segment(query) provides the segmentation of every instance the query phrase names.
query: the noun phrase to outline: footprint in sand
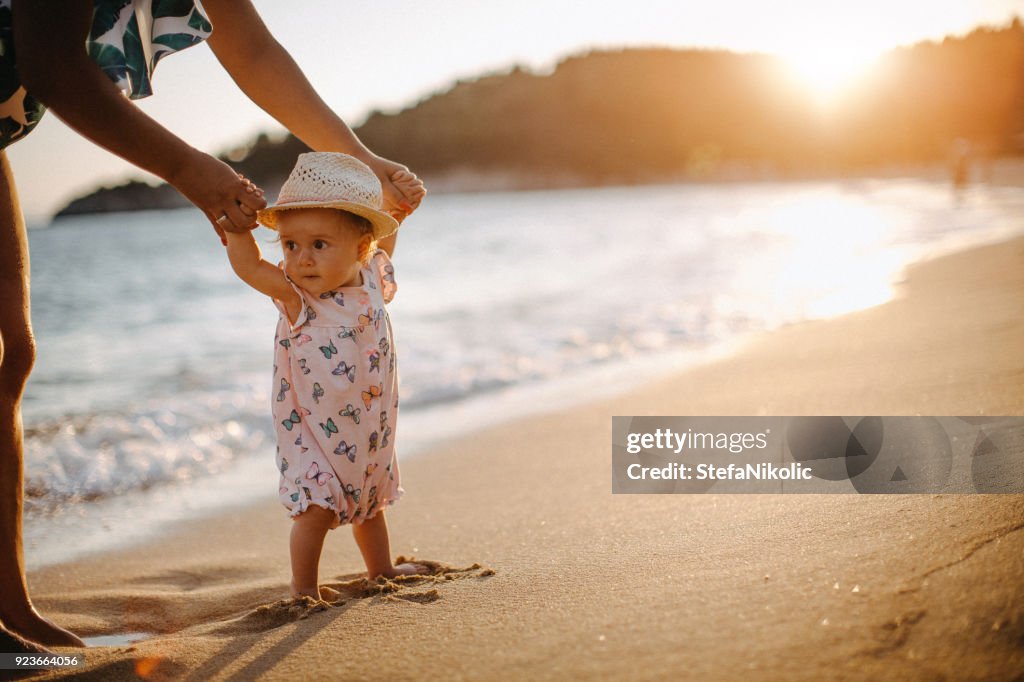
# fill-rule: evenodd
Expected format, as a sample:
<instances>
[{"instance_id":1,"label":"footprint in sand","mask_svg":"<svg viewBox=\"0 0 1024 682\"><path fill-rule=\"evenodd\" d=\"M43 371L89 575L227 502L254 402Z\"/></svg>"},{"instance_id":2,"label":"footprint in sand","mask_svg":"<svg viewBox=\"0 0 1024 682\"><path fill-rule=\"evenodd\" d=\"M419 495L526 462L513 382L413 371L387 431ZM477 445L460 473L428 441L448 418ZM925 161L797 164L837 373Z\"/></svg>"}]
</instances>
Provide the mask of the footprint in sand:
<instances>
[{"instance_id":1,"label":"footprint in sand","mask_svg":"<svg viewBox=\"0 0 1024 682\"><path fill-rule=\"evenodd\" d=\"M322 600L318 601L308 597L278 601L267 605L263 605L244 615L219 626L213 631L222 634L236 634L260 632L273 629L308 617L313 614L344 605L351 600L360 600L379 597L388 602L401 601L425 605L440 600L441 595L437 588L422 590L415 589L441 585L457 580L472 578L480 579L493 576L495 572L476 563L466 568L458 568L427 560L417 560L413 558L398 557L397 563L415 563L429 568L428 574L400 576L391 579L381 578L370 580L365 577L353 577L348 580L326 583L320 587Z\"/></svg>"},{"instance_id":2,"label":"footprint in sand","mask_svg":"<svg viewBox=\"0 0 1024 682\"><path fill-rule=\"evenodd\" d=\"M435 585L459 579L488 577L495 574L492 569L487 569L476 563L466 568L458 568L428 560L421 560L399 556L396 560L396 564L411 563L426 567L428 571L424 574L398 576L390 579L380 578L373 580L361 577L342 582L328 583L321 586L321 593L329 592L331 597L328 601L336 605L350 599L363 599L379 596L394 595L399 598L420 603L427 603L441 599L436 589L428 592L399 594L409 588L420 586ZM428 596L433 592L436 596Z\"/></svg>"},{"instance_id":3,"label":"footprint in sand","mask_svg":"<svg viewBox=\"0 0 1024 682\"><path fill-rule=\"evenodd\" d=\"M440 595L437 589L432 589L425 592L410 593L404 594L390 595L386 598L391 601L400 600L422 604L431 603L440 599Z\"/></svg>"},{"instance_id":4,"label":"footprint in sand","mask_svg":"<svg viewBox=\"0 0 1024 682\"><path fill-rule=\"evenodd\" d=\"M232 635L267 631L295 621L305 619L311 614L326 610L329 606L326 602L315 600L309 597L302 597L297 599L280 600L271 604L260 606L239 618L229 621L222 626L215 629L215 633Z\"/></svg>"}]
</instances>

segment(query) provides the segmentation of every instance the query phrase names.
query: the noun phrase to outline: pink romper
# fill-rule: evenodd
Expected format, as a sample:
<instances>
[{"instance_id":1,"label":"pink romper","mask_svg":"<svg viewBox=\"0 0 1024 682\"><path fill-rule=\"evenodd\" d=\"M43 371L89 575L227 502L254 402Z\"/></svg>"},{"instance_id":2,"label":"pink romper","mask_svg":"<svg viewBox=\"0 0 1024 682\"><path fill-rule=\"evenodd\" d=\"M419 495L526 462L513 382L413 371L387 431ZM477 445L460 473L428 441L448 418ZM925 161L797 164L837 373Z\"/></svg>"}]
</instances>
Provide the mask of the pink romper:
<instances>
[{"instance_id":1,"label":"pink romper","mask_svg":"<svg viewBox=\"0 0 1024 682\"><path fill-rule=\"evenodd\" d=\"M277 433L277 462L280 473L280 499L293 518L314 504L336 512L335 526L346 523L359 524L399 498L402 492L393 440L398 418L398 375L390 320L384 304L391 301L397 289L392 264L384 250L377 250L368 266L362 269L362 286L342 287L317 297L292 284L301 297L303 309L295 323L290 325L282 302L274 300L281 313L276 333L272 407Z\"/></svg>"}]
</instances>

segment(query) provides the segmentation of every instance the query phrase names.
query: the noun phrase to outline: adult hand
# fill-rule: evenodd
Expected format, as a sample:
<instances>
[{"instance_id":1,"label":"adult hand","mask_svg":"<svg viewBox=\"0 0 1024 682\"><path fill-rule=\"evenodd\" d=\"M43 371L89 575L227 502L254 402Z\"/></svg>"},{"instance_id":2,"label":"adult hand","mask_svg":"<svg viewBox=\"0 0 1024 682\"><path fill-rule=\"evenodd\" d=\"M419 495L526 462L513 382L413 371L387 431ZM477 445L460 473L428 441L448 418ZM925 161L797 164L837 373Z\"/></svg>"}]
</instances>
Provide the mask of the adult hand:
<instances>
[{"instance_id":1,"label":"adult hand","mask_svg":"<svg viewBox=\"0 0 1024 682\"><path fill-rule=\"evenodd\" d=\"M220 238L224 241L224 231L243 232L250 230L256 225L255 219L256 211L267 206L263 191L223 162L207 154L196 151L170 180L171 184L201 210L205 213Z\"/></svg>"}]
</instances>

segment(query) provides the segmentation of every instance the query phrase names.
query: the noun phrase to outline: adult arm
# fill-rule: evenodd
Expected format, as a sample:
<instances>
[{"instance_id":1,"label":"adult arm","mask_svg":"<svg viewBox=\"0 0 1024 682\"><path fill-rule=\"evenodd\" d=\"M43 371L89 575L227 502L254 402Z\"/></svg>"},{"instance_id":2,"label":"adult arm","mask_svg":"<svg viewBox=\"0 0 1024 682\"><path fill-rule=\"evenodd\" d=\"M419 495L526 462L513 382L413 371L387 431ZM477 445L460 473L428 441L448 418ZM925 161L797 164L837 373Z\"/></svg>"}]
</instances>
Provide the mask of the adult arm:
<instances>
[{"instance_id":1,"label":"adult arm","mask_svg":"<svg viewBox=\"0 0 1024 682\"><path fill-rule=\"evenodd\" d=\"M84 46L92 22L93 4L90 0L13 0L14 38L19 72L26 89L78 133L119 156L167 181L204 212L217 229L216 219L226 214L231 221L223 226L229 230L246 229L253 221L240 208L244 204L250 213L264 206L265 202L260 194L247 191L245 182L226 164L190 146L133 105L88 56Z\"/></svg>"},{"instance_id":2,"label":"adult arm","mask_svg":"<svg viewBox=\"0 0 1024 682\"><path fill-rule=\"evenodd\" d=\"M394 184L390 178L400 171L409 172L405 166L382 158L371 152L321 98L294 60L269 31L250 0L204 0L203 6L214 27L208 42L215 55L238 86L249 98L315 151L335 151L349 154L369 165L381 181L384 193L384 210L390 212L417 207L425 193L421 184L414 190Z\"/></svg>"}]
</instances>

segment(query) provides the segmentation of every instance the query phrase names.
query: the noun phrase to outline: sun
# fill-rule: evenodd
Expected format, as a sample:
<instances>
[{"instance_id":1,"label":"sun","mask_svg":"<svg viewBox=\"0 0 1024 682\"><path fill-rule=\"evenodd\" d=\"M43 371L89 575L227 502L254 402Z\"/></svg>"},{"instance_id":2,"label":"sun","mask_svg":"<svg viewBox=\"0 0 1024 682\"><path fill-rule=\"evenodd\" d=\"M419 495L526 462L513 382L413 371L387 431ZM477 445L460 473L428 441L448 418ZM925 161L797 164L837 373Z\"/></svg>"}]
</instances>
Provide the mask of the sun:
<instances>
[{"instance_id":1,"label":"sun","mask_svg":"<svg viewBox=\"0 0 1024 682\"><path fill-rule=\"evenodd\" d=\"M821 106L826 107L834 105L858 83L874 71L881 57L880 52L853 45L832 44L826 45L785 47L777 52L795 81Z\"/></svg>"}]
</instances>

